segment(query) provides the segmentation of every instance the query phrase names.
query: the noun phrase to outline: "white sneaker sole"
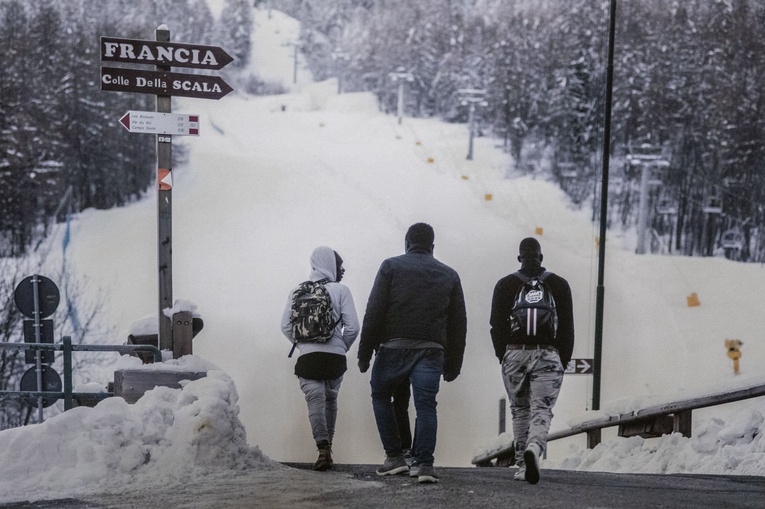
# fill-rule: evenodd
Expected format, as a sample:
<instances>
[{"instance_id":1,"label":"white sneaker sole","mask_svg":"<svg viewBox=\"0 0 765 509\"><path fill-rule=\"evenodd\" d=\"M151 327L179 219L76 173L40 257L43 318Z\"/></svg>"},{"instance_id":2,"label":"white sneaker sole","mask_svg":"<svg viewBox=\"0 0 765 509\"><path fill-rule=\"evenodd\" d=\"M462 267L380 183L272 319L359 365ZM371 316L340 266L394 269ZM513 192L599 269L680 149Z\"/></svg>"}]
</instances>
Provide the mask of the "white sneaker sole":
<instances>
[{"instance_id":1,"label":"white sneaker sole","mask_svg":"<svg viewBox=\"0 0 765 509\"><path fill-rule=\"evenodd\" d=\"M382 471L376 471L377 475L382 477L384 476L395 475L403 473L408 471L410 467L406 466L401 466L384 472Z\"/></svg>"},{"instance_id":2,"label":"white sneaker sole","mask_svg":"<svg viewBox=\"0 0 765 509\"><path fill-rule=\"evenodd\" d=\"M418 483L424 484L427 483L439 483L438 478L437 478L433 476L425 475L423 476L418 476Z\"/></svg>"}]
</instances>

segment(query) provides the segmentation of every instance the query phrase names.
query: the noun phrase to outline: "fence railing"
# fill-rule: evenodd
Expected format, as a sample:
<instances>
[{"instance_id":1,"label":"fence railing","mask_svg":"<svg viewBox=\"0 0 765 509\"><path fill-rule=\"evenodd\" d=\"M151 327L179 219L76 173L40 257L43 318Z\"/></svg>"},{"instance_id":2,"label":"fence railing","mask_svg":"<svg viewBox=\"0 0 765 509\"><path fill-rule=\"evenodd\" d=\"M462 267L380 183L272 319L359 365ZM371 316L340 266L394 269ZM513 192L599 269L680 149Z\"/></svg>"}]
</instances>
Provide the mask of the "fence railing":
<instances>
[{"instance_id":1,"label":"fence railing","mask_svg":"<svg viewBox=\"0 0 765 509\"><path fill-rule=\"evenodd\" d=\"M74 393L72 387L72 353L76 351L117 352L123 354L130 354L140 352L149 352L153 357L155 362L162 362L162 356L160 350L154 345L100 345L72 344L70 336L64 336L61 343L6 343L0 342L0 349L33 350L51 350L63 352L63 391L0 391L0 398L26 398L64 399L64 410L72 409L74 399L103 399L113 396L112 392L94 393L90 392L82 393Z\"/></svg>"},{"instance_id":2,"label":"fence railing","mask_svg":"<svg viewBox=\"0 0 765 509\"><path fill-rule=\"evenodd\" d=\"M765 384L721 393L676 401L671 403L649 406L639 410L612 416L604 416L577 424L567 429L548 434L548 441L558 440L583 433L587 433L587 447L592 448L601 442L601 429L620 426L619 436L633 436L654 437L673 432L678 432L687 437L692 436L692 410L740 401L765 395ZM491 466L494 459L498 466L507 466L514 461L514 444L473 457L472 463L478 466Z\"/></svg>"}]
</instances>

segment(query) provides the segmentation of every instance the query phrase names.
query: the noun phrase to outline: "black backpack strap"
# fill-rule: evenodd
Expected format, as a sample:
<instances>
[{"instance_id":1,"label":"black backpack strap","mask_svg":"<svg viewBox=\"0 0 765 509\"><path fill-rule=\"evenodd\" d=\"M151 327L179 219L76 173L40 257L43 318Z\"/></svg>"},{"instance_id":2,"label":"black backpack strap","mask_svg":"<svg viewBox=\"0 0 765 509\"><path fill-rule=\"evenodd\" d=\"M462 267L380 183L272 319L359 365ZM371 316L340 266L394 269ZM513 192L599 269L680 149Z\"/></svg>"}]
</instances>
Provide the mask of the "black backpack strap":
<instances>
[{"instance_id":1,"label":"black backpack strap","mask_svg":"<svg viewBox=\"0 0 765 509\"><path fill-rule=\"evenodd\" d=\"M511 275L516 277L520 279L524 284L528 282L530 279L519 271L517 271L511 274Z\"/></svg>"}]
</instances>

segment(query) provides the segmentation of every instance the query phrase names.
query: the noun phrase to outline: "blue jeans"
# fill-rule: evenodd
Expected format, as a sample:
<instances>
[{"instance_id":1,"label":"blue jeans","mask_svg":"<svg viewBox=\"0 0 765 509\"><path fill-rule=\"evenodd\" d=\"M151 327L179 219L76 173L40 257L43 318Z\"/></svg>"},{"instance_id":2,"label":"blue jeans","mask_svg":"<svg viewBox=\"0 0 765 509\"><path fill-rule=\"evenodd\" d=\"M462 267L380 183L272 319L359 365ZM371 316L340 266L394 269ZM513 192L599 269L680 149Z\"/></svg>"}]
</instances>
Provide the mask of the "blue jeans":
<instances>
[{"instance_id":1,"label":"blue jeans","mask_svg":"<svg viewBox=\"0 0 765 509\"><path fill-rule=\"evenodd\" d=\"M439 388L444 362L444 351L439 349L405 349L381 348L376 356L371 377L372 403L378 430L387 457L395 457L402 454L402 442L397 427L392 398L397 387L408 379L412 386L412 394L416 411L415 430L416 441L414 453L415 462L420 465L432 465L434 460L433 454L436 446L437 426L436 398Z\"/></svg>"}]
</instances>

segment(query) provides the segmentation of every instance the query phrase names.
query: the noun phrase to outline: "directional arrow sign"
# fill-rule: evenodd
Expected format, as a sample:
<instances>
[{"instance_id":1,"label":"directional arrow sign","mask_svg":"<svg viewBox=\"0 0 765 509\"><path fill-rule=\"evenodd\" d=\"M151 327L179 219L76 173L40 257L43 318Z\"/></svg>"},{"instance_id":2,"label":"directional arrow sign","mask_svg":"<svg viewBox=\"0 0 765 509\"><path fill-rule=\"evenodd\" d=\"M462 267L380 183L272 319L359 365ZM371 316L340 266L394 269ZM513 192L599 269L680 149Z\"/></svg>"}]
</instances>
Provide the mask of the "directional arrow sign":
<instances>
[{"instance_id":1,"label":"directional arrow sign","mask_svg":"<svg viewBox=\"0 0 765 509\"><path fill-rule=\"evenodd\" d=\"M143 40L136 40L107 37L101 37L101 61L107 61L191 68L218 70L234 60L221 47Z\"/></svg>"},{"instance_id":2,"label":"directional arrow sign","mask_svg":"<svg viewBox=\"0 0 765 509\"><path fill-rule=\"evenodd\" d=\"M124 116L120 118L120 123L131 133L184 135L199 136L199 115L193 115L184 114L136 111L128 111Z\"/></svg>"},{"instance_id":3,"label":"directional arrow sign","mask_svg":"<svg viewBox=\"0 0 765 509\"><path fill-rule=\"evenodd\" d=\"M101 90L109 91L132 92L152 94L167 96L178 96L209 99L220 99L233 90L222 78L216 76L130 69L123 68L101 67Z\"/></svg>"},{"instance_id":4,"label":"directional arrow sign","mask_svg":"<svg viewBox=\"0 0 765 509\"><path fill-rule=\"evenodd\" d=\"M593 359L571 359L568 365L565 370L565 374L593 374L592 363L593 365Z\"/></svg>"}]
</instances>

